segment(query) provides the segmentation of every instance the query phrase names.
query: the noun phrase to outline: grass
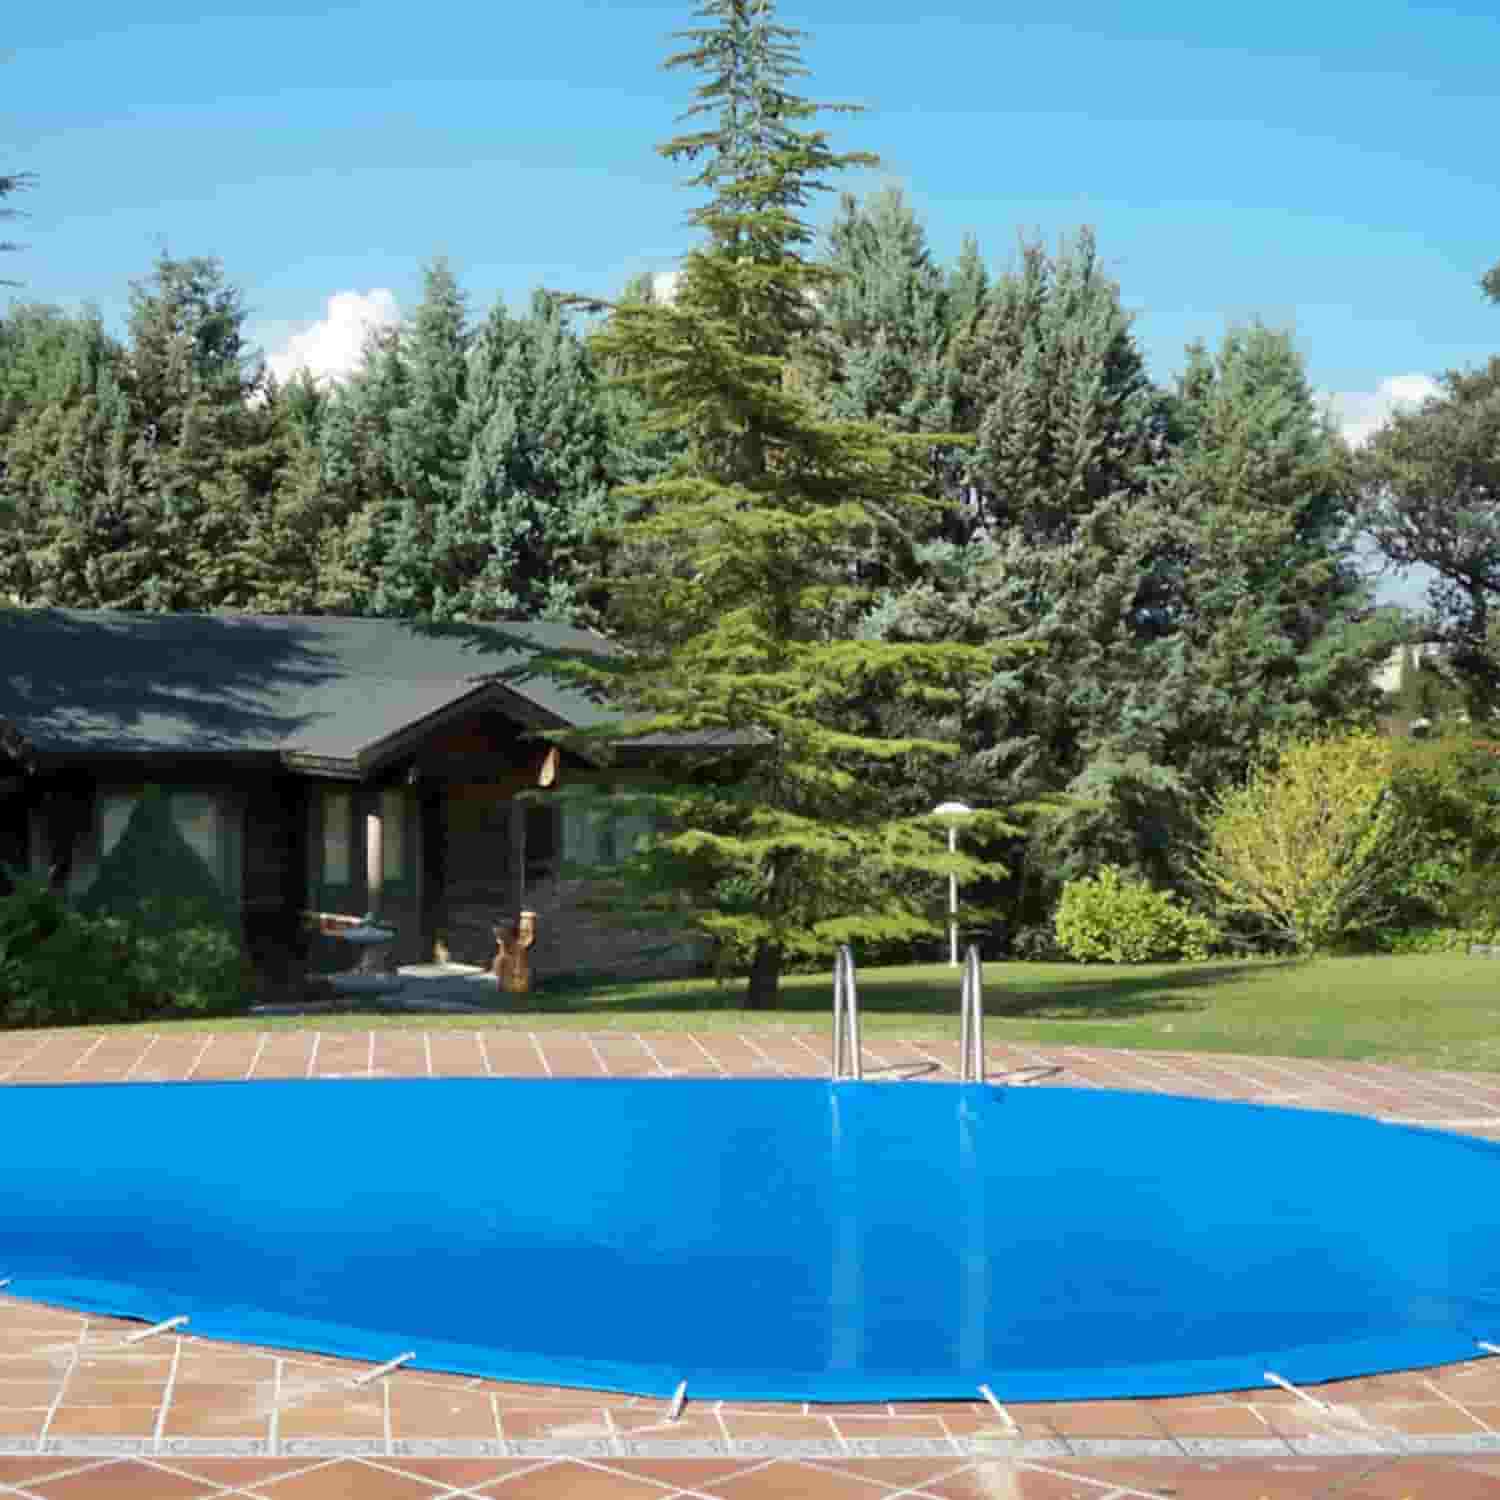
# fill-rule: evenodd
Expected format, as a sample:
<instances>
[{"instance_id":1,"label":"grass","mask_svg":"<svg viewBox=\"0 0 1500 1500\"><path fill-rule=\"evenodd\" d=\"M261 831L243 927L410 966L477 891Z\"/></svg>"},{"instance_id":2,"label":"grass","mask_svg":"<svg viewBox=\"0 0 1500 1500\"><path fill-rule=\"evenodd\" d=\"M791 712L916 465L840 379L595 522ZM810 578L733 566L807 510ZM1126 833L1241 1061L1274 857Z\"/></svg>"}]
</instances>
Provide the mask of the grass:
<instances>
[{"instance_id":1,"label":"grass","mask_svg":"<svg viewBox=\"0 0 1500 1500\"><path fill-rule=\"evenodd\" d=\"M993 963L983 969L988 1040L1272 1056L1381 1061L1430 1068L1500 1071L1500 961L1447 955L1412 955L1135 966ZM123 1029L175 1032L507 1027L649 1031L769 1028L831 1033L831 972L784 977L779 1008L774 1013L739 1009L740 984L697 980L543 988L487 1016L360 1011L302 1017L240 1017L149 1023ZM863 1028L867 1036L957 1037L960 971L941 964L861 970L857 975Z\"/></svg>"}]
</instances>

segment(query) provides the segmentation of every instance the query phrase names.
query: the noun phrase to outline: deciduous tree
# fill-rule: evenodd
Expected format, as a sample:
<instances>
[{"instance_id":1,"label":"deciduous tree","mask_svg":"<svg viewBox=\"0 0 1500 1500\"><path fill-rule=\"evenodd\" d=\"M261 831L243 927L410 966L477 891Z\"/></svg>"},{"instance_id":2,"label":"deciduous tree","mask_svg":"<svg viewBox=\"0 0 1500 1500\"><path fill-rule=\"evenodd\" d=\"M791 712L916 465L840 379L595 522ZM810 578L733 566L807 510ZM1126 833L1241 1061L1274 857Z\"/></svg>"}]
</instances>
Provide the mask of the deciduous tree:
<instances>
[{"instance_id":1,"label":"deciduous tree","mask_svg":"<svg viewBox=\"0 0 1500 1500\"><path fill-rule=\"evenodd\" d=\"M1448 371L1439 377L1440 391L1415 409L1397 410L1360 452L1360 470L1364 483L1363 522L1385 558L1402 567L1420 563L1434 572L1428 592L1430 634L1449 648L1444 666L1464 688L1475 719L1489 719L1500 707L1500 662L1491 646L1500 594L1500 357L1492 357L1485 368L1466 372Z\"/></svg>"},{"instance_id":2,"label":"deciduous tree","mask_svg":"<svg viewBox=\"0 0 1500 1500\"><path fill-rule=\"evenodd\" d=\"M1210 802L1197 870L1223 916L1247 919L1296 952L1327 952L1341 940L1363 932L1397 910L1403 896L1402 872L1421 846L1420 830L1390 791L1396 752L1392 741L1371 731L1357 731L1327 738L1295 737L1261 751L1244 780L1223 786Z\"/></svg>"}]
</instances>

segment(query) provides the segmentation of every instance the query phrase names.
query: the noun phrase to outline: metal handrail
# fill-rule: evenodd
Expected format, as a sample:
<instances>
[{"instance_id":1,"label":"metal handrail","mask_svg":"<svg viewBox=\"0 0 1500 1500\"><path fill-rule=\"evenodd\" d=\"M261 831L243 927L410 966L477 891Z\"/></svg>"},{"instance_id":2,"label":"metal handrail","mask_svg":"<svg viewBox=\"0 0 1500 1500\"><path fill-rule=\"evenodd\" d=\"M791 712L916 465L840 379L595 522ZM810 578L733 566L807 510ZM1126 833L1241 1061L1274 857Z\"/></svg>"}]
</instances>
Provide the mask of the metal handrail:
<instances>
[{"instance_id":1,"label":"metal handrail","mask_svg":"<svg viewBox=\"0 0 1500 1500\"><path fill-rule=\"evenodd\" d=\"M981 966L977 945L970 944L965 955L961 987L960 1081L984 1083L985 1079Z\"/></svg>"},{"instance_id":2,"label":"metal handrail","mask_svg":"<svg viewBox=\"0 0 1500 1500\"><path fill-rule=\"evenodd\" d=\"M853 955L849 945L841 945L836 955L833 974L834 984L834 1020L832 1076L835 1080L847 1077L857 1080L862 1079L862 1065L859 1026L858 998Z\"/></svg>"}]
</instances>

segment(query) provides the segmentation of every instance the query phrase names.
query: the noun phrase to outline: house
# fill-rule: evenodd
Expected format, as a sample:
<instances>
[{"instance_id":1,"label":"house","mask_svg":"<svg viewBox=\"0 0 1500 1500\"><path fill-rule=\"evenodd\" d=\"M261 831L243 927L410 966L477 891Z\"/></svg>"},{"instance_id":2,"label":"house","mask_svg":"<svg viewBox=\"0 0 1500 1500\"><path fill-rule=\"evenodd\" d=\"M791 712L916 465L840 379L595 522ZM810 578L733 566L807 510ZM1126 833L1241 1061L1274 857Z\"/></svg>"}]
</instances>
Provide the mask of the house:
<instances>
[{"instance_id":1,"label":"house","mask_svg":"<svg viewBox=\"0 0 1500 1500\"><path fill-rule=\"evenodd\" d=\"M629 742L608 766L527 736L536 730L606 723L609 710L540 664L539 652L617 655L620 649L595 632L555 624L435 625L392 619L22 609L0 611L0 860L45 875L72 899L86 891L148 783L165 789L175 827L209 867L240 919L244 948L265 976L289 978L304 912L375 913L398 934L390 959L397 964L429 962L444 949L456 961L487 964L495 953L493 926L527 907L539 913L532 968L543 978L564 973L630 977L692 972L704 954L688 940L664 949L662 933L626 933L579 909L583 884L558 878L560 856L590 862L617 858L644 825L614 823L545 796L529 804L516 799L521 790L591 782L604 793L642 775L647 750L734 755L748 737L720 731Z\"/></svg>"},{"instance_id":2,"label":"house","mask_svg":"<svg viewBox=\"0 0 1500 1500\"><path fill-rule=\"evenodd\" d=\"M1421 737L1434 732L1435 727L1467 724L1470 718L1464 707L1464 693L1441 668L1452 657L1452 645L1430 639L1420 639L1394 649L1373 676L1374 684L1385 694L1386 706L1378 721L1384 734Z\"/></svg>"}]
</instances>

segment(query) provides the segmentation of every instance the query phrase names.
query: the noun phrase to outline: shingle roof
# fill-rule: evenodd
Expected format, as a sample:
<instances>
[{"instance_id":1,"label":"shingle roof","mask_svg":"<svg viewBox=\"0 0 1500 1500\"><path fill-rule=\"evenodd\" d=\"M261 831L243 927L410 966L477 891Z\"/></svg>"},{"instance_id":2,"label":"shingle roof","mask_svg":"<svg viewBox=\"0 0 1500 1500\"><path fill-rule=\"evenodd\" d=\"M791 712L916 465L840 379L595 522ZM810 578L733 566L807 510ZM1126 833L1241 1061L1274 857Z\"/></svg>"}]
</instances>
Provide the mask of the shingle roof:
<instances>
[{"instance_id":1,"label":"shingle roof","mask_svg":"<svg viewBox=\"0 0 1500 1500\"><path fill-rule=\"evenodd\" d=\"M544 622L485 625L427 625L399 619L24 609L0 611L0 646L6 670L0 681L0 736L12 749L43 756L109 752L132 754L269 754L294 764L325 760L363 770L380 757L381 743L468 699L496 705L537 728L592 727L618 717L578 687L535 667L536 652L617 656L620 649L597 632ZM722 733L671 737L675 742L726 745L740 741Z\"/></svg>"}]
</instances>

